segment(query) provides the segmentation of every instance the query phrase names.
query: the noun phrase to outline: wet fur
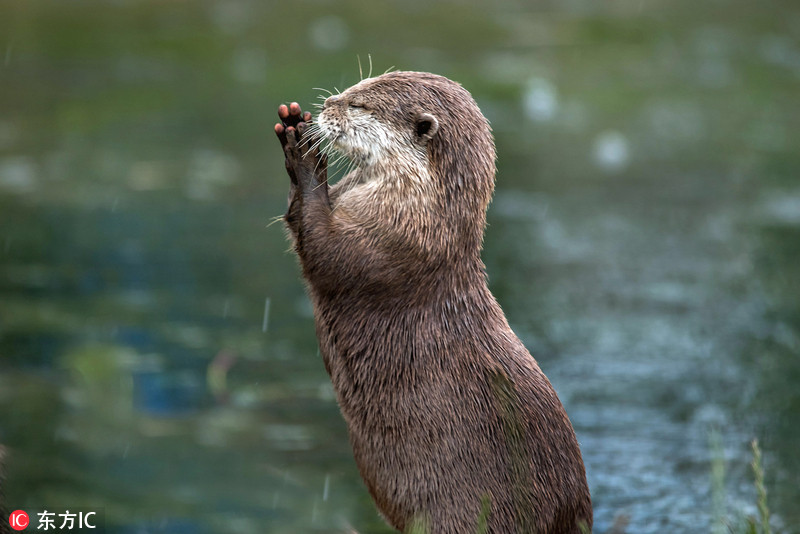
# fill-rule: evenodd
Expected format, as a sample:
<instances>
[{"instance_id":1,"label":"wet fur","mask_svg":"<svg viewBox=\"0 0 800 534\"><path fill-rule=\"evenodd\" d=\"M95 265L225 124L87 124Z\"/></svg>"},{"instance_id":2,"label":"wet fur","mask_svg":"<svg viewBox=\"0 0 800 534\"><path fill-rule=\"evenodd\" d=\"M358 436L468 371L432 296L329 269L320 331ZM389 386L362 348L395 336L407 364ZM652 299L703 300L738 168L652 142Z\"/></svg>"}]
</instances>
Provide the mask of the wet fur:
<instances>
[{"instance_id":1,"label":"wet fur","mask_svg":"<svg viewBox=\"0 0 800 534\"><path fill-rule=\"evenodd\" d=\"M467 91L449 79L425 73L393 72L361 82L327 101L315 131L356 163L356 169L331 188L326 184L326 158L290 136L285 148L288 169L293 178L287 222L314 307L316 330L323 358L349 430L354 455L363 478L380 511L394 527L402 531L420 519L432 534L476 533L483 498L489 499L488 533L580 533L579 523L592 526L591 502L580 452L571 424L551 384L509 326L503 312L488 289L481 254L486 210L494 189L495 151L490 126ZM432 136L420 135L426 113L435 117L438 128Z\"/></svg>"}]
</instances>

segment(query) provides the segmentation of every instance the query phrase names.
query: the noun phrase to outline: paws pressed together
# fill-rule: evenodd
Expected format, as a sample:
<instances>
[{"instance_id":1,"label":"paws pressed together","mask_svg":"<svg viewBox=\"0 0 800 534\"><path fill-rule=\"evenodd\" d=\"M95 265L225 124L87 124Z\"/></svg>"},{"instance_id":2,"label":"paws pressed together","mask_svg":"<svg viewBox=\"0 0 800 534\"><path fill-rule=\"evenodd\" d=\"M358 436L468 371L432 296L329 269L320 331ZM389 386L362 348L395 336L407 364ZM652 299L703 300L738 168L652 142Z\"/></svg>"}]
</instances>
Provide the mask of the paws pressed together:
<instances>
[{"instance_id":1,"label":"paws pressed together","mask_svg":"<svg viewBox=\"0 0 800 534\"><path fill-rule=\"evenodd\" d=\"M312 117L310 112L302 112L300 107L297 103L293 103L289 106L281 105L278 112L282 123L276 124L275 129L284 151L286 158L286 168L293 185L300 186L302 190L308 187L314 188L323 183L327 183L327 156L319 152L319 147L307 142L302 135L307 132Z\"/></svg>"}]
</instances>

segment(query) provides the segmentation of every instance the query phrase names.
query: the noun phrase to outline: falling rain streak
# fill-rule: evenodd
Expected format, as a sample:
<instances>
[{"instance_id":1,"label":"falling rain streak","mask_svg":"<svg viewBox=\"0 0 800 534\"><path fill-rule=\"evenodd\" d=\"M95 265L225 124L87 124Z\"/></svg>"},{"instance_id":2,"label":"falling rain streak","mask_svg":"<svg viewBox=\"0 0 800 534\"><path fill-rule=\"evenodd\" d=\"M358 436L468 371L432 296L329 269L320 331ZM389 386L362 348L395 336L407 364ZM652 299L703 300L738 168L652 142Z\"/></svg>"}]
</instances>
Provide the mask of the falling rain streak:
<instances>
[{"instance_id":1,"label":"falling rain streak","mask_svg":"<svg viewBox=\"0 0 800 534\"><path fill-rule=\"evenodd\" d=\"M268 296L265 300L265 304L264 311L262 327L262 332L266 332L268 327L269 314L270 304L270 299Z\"/></svg>"}]
</instances>

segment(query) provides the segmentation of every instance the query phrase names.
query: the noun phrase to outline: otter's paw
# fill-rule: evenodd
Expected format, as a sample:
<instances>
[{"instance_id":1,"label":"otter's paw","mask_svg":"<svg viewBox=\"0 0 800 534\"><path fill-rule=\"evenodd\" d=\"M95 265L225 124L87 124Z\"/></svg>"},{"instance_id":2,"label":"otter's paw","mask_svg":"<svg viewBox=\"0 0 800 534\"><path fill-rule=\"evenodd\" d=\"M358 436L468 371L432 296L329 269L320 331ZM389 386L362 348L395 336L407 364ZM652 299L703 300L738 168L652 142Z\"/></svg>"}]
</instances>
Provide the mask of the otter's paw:
<instances>
[{"instance_id":1,"label":"otter's paw","mask_svg":"<svg viewBox=\"0 0 800 534\"><path fill-rule=\"evenodd\" d=\"M278 110L278 115L282 122L275 125L275 131L282 145L286 159L286 167L293 185L299 186L300 190L305 190L311 188L316 189L322 184L327 182L327 157L318 151L316 139L306 135L312 116L310 112L303 113L298 103L293 103L289 106L281 105Z\"/></svg>"},{"instance_id":2,"label":"otter's paw","mask_svg":"<svg viewBox=\"0 0 800 534\"><path fill-rule=\"evenodd\" d=\"M296 129L301 123L310 124L312 116L309 111L304 112L296 101L287 106L283 104L278 107L278 115L281 122L275 125L275 131L281 143L284 148L287 142L286 130L291 127Z\"/></svg>"}]
</instances>

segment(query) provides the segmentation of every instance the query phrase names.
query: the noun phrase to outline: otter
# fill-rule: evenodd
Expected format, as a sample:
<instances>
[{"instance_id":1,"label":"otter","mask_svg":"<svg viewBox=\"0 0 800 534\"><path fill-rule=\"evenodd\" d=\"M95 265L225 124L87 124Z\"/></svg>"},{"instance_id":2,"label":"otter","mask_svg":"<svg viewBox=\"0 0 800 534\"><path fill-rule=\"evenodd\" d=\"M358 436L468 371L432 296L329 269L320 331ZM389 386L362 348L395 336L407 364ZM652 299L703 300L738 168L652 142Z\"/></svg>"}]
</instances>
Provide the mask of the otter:
<instances>
[{"instance_id":1,"label":"otter","mask_svg":"<svg viewBox=\"0 0 800 534\"><path fill-rule=\"evenodd\" d=\"M555 390L511 328L488 286L481 252L487 211L494 189L496 151L490 126L467 89L443 76L417 72L392 72L360 82L326 100L316 121L296 103L280 106L275 131L282 145L290 181L289 206L284 218L312 301L320 351L347 426L356 463L378 510L395 529L408 532L420 525L431 534L499 533L576 534L592 529L592 508L585 470L575 433ZM355 168L332 187L327 181L328 154L345 156Z\"/></svg>"}]
</instances>

